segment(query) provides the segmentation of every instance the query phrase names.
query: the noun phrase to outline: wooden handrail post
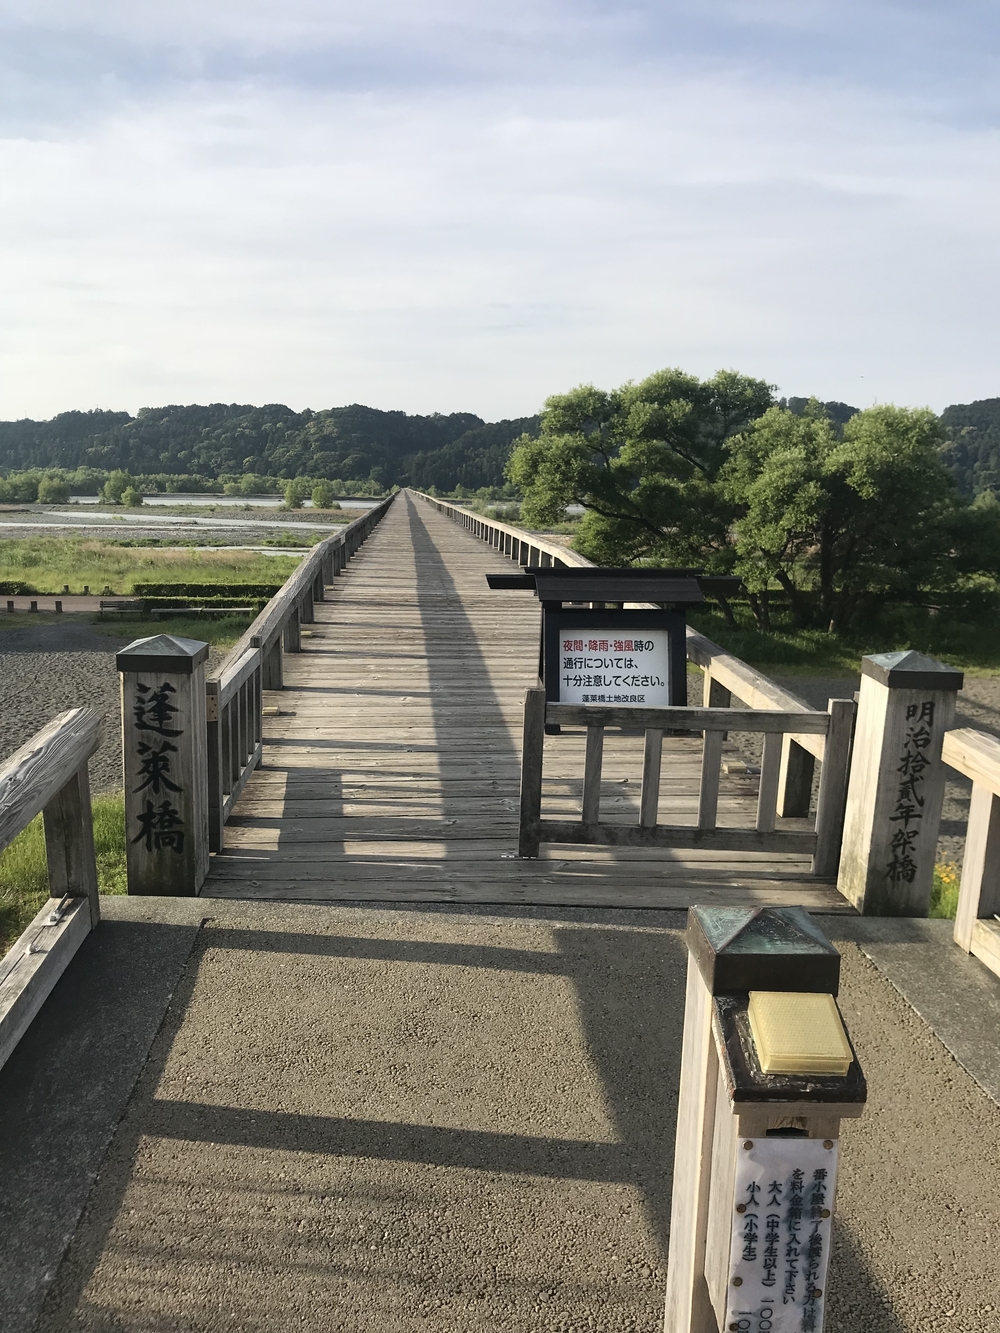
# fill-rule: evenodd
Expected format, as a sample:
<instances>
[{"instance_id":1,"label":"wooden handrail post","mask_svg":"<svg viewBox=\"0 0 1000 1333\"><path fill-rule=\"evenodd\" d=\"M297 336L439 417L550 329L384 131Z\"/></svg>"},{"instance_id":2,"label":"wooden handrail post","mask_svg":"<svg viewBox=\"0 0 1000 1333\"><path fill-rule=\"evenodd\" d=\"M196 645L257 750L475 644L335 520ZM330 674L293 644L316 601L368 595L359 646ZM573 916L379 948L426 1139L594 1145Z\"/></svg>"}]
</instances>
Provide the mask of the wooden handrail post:
<instances>
[{"instance_id":1,"label":"wooden handrail post","mask_svg":"<svg viewBox=\"0 0 1000 1333\"><path fill-rule=\"evenodd\" d=\"M853 739L854 723L857 707L853 699L829 699L830 722L821 774L816 816L817 846L812 865L812 873L818 877L832 877L837 874L841 852Z\"/></svg>"},{"instance_id":2,"label":"wooden handrail post","mask_svg":"<svg viewBox=\"0 0 1000 1333\"><path fill-rule=\"evenodd\" d=\"M50 898L59 899L65 896L87 898L89 902L91 925L96 926L101 918L93 830L93 824L88 763L84 762L78 770L44 808L43 815Z\"/></svg>"},{"instance_id":3,"label":"wooden handrail post","mask_svg":"<svg viewBox=\"0 0 1000 1333\"><path fill-rule=\"evenodd\" d=\"M823 1329L841 1120L862 1115L867 1095L865 1080L836 1010L840 957L802 908L693 908L687 914L688 975L675 1148L664 1333L714 1333L728 1329ZM748 992L797 992L796 1005L814 996L835 1035L839 1026L844 1063L817 1088L816 1070L805 1057L801 1074L765 1074L749 1017Z\"/></svg>"},{"instance_id":4,"label":"wooden handrail post","mask_svg":"<svg viewBox=\"0 0 1000 1333\"><path fill-rule=\"evenodd\" d=\"M783 818L808 816L811 801L815 764L814 756L804 749L791 735L783 738L779 778L778 813Z\"/></svg>"},{"instance_id":5,"label":"wooden handrail post","mask_svg":"<svg viewBox=\"0 0 1000 1333\"><path fill-rule=\"evenodd\" d=\"M283 631L283 651L289 653L301 651L300 618L300 608L296 606L291 610Z\"/></svg>"},{"instance_id":6,"label":"wooden handrail post","mask_svg":"<svg viewBox=\"0 0 1000 1333\"><path fill-rule=\"evenodd\" d=\"M117 667L122 676L122 713L128 893L192 897L198 893L207 875L209 858L208 773L205 668L208 644L163 634L133 642L117 654Z\"/></svg>"},{"instance_id":7,"label":"wooden handrail post","mask_svg":"<svg viewBox=\"0 0 1000 1333\"><path fill-rule=\"evenodd\" d=\"M303 594L299 603L298 612L300 623L305 624L313 624L315 619L314 612L314 603L312 587L311 585Z\"/></svg>"},{"instance_id":8,"label":"wooden handrail post","mask_svg":"<svg viewBox=\"0 0 1000 1333\"><path fill-rule=\"evenodd\" d=\"M523 858L535 858L539 855L540 836L543 752L546 702L544 687L532 687L525 691L521 776L518 855Z\"/></svg>"},{"instance_id":9,"label":"wooden handrail post","mask_svg":"<svg viewBox=\"0 0 1000 1333\"><path fill-rule=\"evenodd\" d=\"M839 891L864 914L921 917L928 915L944 788L944 768L941 758L943 734L953 726L957 692L963 681L963 674L913 650L863 657L862 677L838 882Z\"/></svg>"}]
</instances>

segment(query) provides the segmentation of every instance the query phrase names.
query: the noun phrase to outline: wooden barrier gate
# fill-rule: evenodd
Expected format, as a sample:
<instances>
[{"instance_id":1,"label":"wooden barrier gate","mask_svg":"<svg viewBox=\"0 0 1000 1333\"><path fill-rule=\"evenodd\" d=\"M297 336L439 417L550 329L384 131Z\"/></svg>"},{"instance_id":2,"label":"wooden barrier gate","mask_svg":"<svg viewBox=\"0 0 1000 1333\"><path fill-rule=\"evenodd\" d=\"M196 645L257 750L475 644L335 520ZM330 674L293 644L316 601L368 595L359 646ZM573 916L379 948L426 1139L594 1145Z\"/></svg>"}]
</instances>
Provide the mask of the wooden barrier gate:
<instances>
[{"instance_id":1,"label":"wooden barrier gate","mask_svg":"<svg viewBox=\"0 0 1000 1333\"><path fill-rule=\"evenodd\" d=\"M836 875L843 828L855 706L853 700L831 700L828 711L791 712L681 707L643 708L546 703L544 688L526 690L525 703L520 807L519 856L538 857L541 842L761 852L812 853L812 874L826 878ZM543 750L546 723L587 728L582 807L579 821L542 819ZM775 829L784 738L790 734L823 736L825 748L815 826L812 831ZM608 728L644 728L645 737L639 822L633 825L600 821L600 801L604 730ZM763 752L755 827L749 828L718 827L717 818L723 739L728 730L763 734ZM658 824L663 734L677 731L704 735L697 822L694 826Z\"/></svg>"}]
</instances>

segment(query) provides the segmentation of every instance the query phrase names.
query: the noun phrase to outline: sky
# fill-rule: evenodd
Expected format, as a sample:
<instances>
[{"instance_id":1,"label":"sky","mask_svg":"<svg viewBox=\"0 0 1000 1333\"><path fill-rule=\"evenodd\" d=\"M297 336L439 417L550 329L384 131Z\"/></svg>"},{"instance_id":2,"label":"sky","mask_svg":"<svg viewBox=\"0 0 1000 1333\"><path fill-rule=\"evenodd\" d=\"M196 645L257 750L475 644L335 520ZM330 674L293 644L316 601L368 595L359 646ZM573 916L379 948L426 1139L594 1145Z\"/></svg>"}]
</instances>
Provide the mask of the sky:
<instances>
[{"instance_id":1,"label":"sky","mask_svg":"<svg viewBox=\"0 0 1000 1333\"><path fill-rule=\"evenodd\" d=\"M782 394L935 407L1000 395L996 312L1000 306L1000 8L991 0L830 0L479 0L161 0L0 0L0 418L47 417L64 410L218 401L319 408L355 402L412 412L472 411L490 420L537 412L547 396L589 381L608 388L673 364L703 377L725 367L766 378Z\"/></svg>"}]
</instances>

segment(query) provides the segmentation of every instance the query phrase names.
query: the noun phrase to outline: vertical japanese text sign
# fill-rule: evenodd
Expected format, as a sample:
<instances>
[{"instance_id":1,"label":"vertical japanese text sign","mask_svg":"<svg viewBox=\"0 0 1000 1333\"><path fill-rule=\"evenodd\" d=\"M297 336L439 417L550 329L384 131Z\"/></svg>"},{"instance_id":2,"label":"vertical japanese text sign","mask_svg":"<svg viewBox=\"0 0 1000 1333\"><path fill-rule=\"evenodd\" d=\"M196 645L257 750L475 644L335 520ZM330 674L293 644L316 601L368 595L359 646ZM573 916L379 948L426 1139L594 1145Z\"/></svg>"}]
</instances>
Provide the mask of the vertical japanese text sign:
<instances>
[{"instance_id":1,"label":"vertical japanese text sign","mask_svg":"<svg viewBox=\"0 0 1000 1333\"><path fill-rule=\"evenodd\" d=\"M122 680L122 717L128 893L192 897L200 890L208 871L208 822L206 724L204 664L208 654L208 644L164 634L136 641L117 654L117 664Z\"/></svg>"},{"instance_id":2,"label":"vertical japanese text sign","mask_svg":"<svg viewBox=\"0 0 1000 1333\"><path fill-rule=\"evenodd\" d=\"M926 917L929 907L944 788L944 770L941 758L943 734L955 725L956 694L963 684L963 674L912 650L863 657L862 678L838 883L839 891L865 914Z\"/></svg>"}]
</instances>

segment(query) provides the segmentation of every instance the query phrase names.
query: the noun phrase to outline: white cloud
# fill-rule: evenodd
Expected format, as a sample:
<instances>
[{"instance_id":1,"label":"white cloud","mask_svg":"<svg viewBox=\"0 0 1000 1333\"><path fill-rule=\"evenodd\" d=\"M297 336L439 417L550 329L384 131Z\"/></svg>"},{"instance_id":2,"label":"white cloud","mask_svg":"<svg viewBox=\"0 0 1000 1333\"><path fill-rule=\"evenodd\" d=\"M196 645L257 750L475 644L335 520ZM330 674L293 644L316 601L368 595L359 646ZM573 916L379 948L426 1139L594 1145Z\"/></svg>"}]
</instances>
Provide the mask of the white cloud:
<instances>
[{"instance_id":1,"label":"white cloud","mask_svg":"<svg viewBox=\"0 0 1000 1333\"><path fill-rule=\"evenodd\" d=\"M672 363L706 374L725 364L768 377L784 390L857 401L945 402L996 394L993 318L1000 282L996 246L998 134L906 93L731 60L623 50L641 25L642 11L588 11L576 36L585 54L554 60L550 79L529 78L550 39L566 44L567 5L504 11L505 54L478 53L491 78L465 77L458 59L474 25L443 0L428 16L452 37L445 54L463 77L391 78L414 11L385 2L374 13L386 26L383 74L368 87L238 72L229 78L170 79L114 95L94 113L42 129L41 122L0 142L0 249L5 317L0 335L0 416L44 415L73 406L136 407L168 401L285 401L298 408L354 401L418 411L471 409L489 417L533 412L547 394L589 378L608 385ZM351 22L374 50L379 30L357 24L358 7L297 3L282 11L270 4L169 9L124 5L69 11L52 3L33 21L103 32L119 20L128 39L154 42L191 20L190 40L231 33L235 13L252 40L342 40ZM594 77L602 40L615 57ZM509 57L515 37L528 44L524 63ZM487 9L477 35L482 38L501 11Z\"/></svg>"}]
</instances>

